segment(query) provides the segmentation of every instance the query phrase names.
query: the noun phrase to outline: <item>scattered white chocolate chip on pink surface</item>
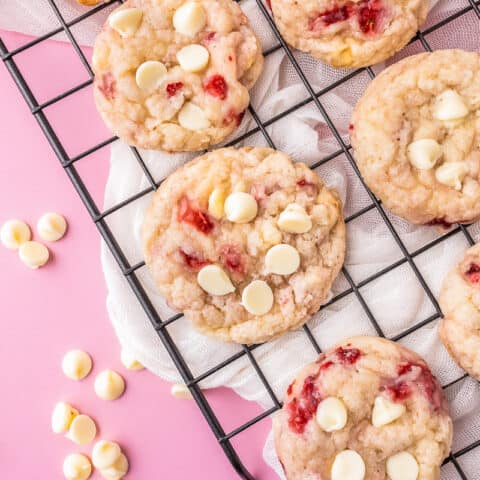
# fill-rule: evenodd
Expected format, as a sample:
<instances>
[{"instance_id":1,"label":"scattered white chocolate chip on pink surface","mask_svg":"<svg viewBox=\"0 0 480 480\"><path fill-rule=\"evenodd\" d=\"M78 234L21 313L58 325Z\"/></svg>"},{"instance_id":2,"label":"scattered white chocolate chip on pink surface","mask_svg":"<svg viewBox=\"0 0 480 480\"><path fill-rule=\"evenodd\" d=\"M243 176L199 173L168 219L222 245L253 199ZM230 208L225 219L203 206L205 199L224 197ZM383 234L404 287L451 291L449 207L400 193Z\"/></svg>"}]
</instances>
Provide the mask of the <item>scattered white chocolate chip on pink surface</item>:
<instances>
[{"instance_id":1,"label":"scattered white chocolate chip on pink surface","mask_svg":"<svg viewBox=\"0 0 480 480\"><path fill-rule=\"evenodd\" d=\"M178 51L176 56L180 66L184 71L189 72L198 72L205 69L207 66L209 61L210 55L208 51L204 46L196 44L192 44L184 47Z\"/></svg>"},{"instance_id":2,"label":"scattered white chocolate chip on pink surface","mask_svg":"<svg viewBox=\"0 0 480 480\"><path fill-rule=\"evenodd\" d=\"M443 154L443 150L436 140L432 139L421 139L411 143L407 149L407 155L410 163L415 167L422 170L428 170L434 167Z\"/></svg>"},{"instance_id":3,"label":"scattered white chocolate chip on pink surface","mask_svg":"<svg viewBox=\"0 0 480 480\"><path fill-rule=\"evenodd\" d=\"M161 84L165 78L167 74L167 69L163 63L158 61L146 61L139 66L136 72L136 82L139 88L144 91L151 92L157 89Z\"/></svg>"},{"instance_id":4,"label":"scattered white chocolate chip on pink surface","mask_svg":"<svg viewBox=\"0 0 480 480\"><path fill-rule=\"evenodd\" d=\"M123 377L113 370L108 369L101 372L96 376L94 384L94 388L95 392L99 398L106 400L115 400L119 398L124 393L125 387L125 383Z\"/></svg>"},{"instance_id":5,"label":"scattered white chocolate chip on pink surface","mask_svg":"<svg viewBox=\"0 0 480 480\"><path fill-rule=\"evenodd\" d=\"M129 37L135 34L140 26L143 16L143 12L136 8L125 8L113 12L110 16L108 21L111 28L112 28L123 37Z\"/></svg>"},{"instance_id":6,"label":"scattered white chocolate chip on pink surface","mask_svg":"<svg viewBox=\"0 0 480 480\"><path fill-rule=\"evenodd\" d=\"M178 119L179 123L183 128L194 131L196 130L205 129L210 126L210 122L205 112L201 108L194 104L190 102L186 102L183 106L178 115Z\"/></svg>"},{"instance_id":7,"label":"scattered white chocolate chip on pink surface","mask_svg":"<svg viewBox=\"0 0 480 480\"><path fill-rule=\"evenodd\" d=\"M141 370L145 368L129 351L123 348L121 351L121 361L124 367L130 370L136 371Z\"/></svg>"},{"instance_id":8,"label":"scattered white chocolate chip on pink surface","mask_svg":"<svg viewBox=\"0 0 480 480\"><path fill-rule=\"evenodd\" d=\"M119 445L115 442L105 440L101 440L96 442L92 450L92 462L95 468L99 469L103 469L113 466L119 458L121 454L121 450Z\"/></svg>"},{"instance_id":9,"label":"scattered white chocolate chip on pink surface","mask_svg":"<svg viewBox=\"0 0 480 480\"><path fill-rule=\"evenodd\" d=\"M283 231L289 233L300 234L308 232L312 227L312 222L309 216L303 207L295 203L291 203L280 213L277 223L278 227Z\"/></svg>"},{"instance_id":10,"label":"scattered white chocolate chip on pink surface","mask_svg":"<svg viewBox=\"0 0 480 480\"><path fill-rule=\"evenodd\" d=\"M75 349L66 353L63 358L62 363L62 370L66 377L75 380L80 380L86 377L90 372L92 368L92 360L89 354L81 350Z\"/></svg>"},{"instance_id":11,"label":"scattered white chocolate chip on pink surface","mask_svg":"<svg viewBox=\"0 0 480 480\"><path fill-rule=\"evenodd\" d=\"M273 305L274 298L272 290L268 284L262 280L254 280L244 288L242 295L242 305L247 311L253 315L263 315L269 312Z\"/></svg>"},{"instance_id":12,"label":"scattered white chocolate chip on pink surface","mask_svg":"<svg viewBox=\"0 0 480 480\"><path fill-rule=\"evenodd\" d=\"M121 480L127 473L129 469L129 464L126 456L122 452L118 459L110 466L104 469L100 469L100 473L105 480Z\"/></svg>"},{"instance_id":13,"label":"scattered white chocolate chip on pink surface","mask_svg":"<svg viewBox=\"0 0 480 480\"><path fill-rule=\"evenodd\" d=\"M171 388L171 395L176 398L183 399L191 399L193 398L191 393L187 386L183 384L173 384Z\"/></svg>"},{"instance_id":14,"label":"scattered white chocolate chip on pink surface","mask_svg":"<svg viewBox=\"0 0 480 480\"><path fill-rule=\"evenodd\" d=\"M235 288L226 272L220 267L216 265L207 265L200 270L197 275L197 281L201 288L209 294L221 296L226 295L235 291Z\"/></svg>"},{"instance_id":15,"label":"scattered white chocolate chip on pink surface","mask_svg":"<svg viewBox=\"0 0 480 480\"><path fill-rule=\"evenodd\" d=\"M348 416L346 407L342 400L335 397L327 397L319 403L316 413L316 419L319 426L326 432L330 432L343 429L346 425Z\"/></svg>"},{"instance_id":16,"label":"scattered white chocolate chip on pink surface","mask_svg":"<svg viewBox=\"0 0 480 480\"><path fill-rule=\"evenodd\" d=\"M54 242L59 240L65 235L67 228L67 223L64 217L57 213L51 212L47 212L40 217L37 223L37 231L40 237L44 240L50 242Z\"/></svg>"},{"instance_id":17,"label":"scattered white chocolate chip on pink surface","mask_svg":"<svg viewBox=\"0 0 480 480\"><path fill-rule=\"evenodd\" d=\"M419 467L415 457L411 453L404 451L392 456L387 459L386 468L388 476L390 480L417 480L419 472Z\"/></svg>"},{"instance_id":18,"label":"scattered white chocolate chip on pink surface","mask_svg":"<svg viewBox=\"0 0 480 480\"><path fill-rule=\"evenodd\" d=\"M207 15L202 5L196 2L187 2L176 10L173 16L173 26L177 32L187 36L194 36L205 27L207 20Z\"/></svg>"},{"instance_id":19,"label":"scattered white chocolate chip on pink surface","mask_svg":"<svg viewBox=\"0 0 480 480\"><path fill-rule=\"evenodd\" d=\"M14 250L18 250L22 244L28 242L31 238L31 232L29 226L24 222L20 220L13 219L5 222L2 226L0 230L0 238L1 242L6 248Z\"/></svg>"},{"instance_id":20,"label":"scattered white chocolate chip on pink surface","mask_svg":"<svg viewBox=\"0 0 480 480\"><path fill-rule=\"evenodd\" d=\"M64 477L68 480L87 480L90 476L92 471L91 464L89 460L84 454L75 453L67 456L64 461L63 466L63 471Z\"/></svg>"},{"instance_id":21,"label":"scattered white chocolate chip on pink surface","mask_svg":"<svg viewBox=\"0 0 480 480\"><path fill-rule=\"evenodd\" d=\"M365 464L361 456L355 450L344 450L337 454L333 463L331 471L331 480L364 480L366 471Z\"/></svg>"},{"instance_id":22,"label":"scattered white chocolate chip on pink surface","mask_svg":"<svg viewBox=\"0 0 480 480\"><path fill-rule=\"evenodd\" d=\"M253 196L247 193L240 191L230 193L226 199L224 205L225 214L228 220L234 223L247 223L253 220L257 216L258 210L258 206L257 202Z\"/></svg>"},{"instance_id":23,"label":"scattered white chocolate chip on pink surface","mask_svg":"<svg viewBox=\"0 0 480 480\"><path fill-rule=\"evenodd\" d=\"M289 275L297 271L300 265L300 256L296 248L287 244L279 244L270 248L267 252L265 258L265 265L269 273L281 275Z\"/></svg>"},{"instance_id":24,"label":"scattered white chocolate chip on pink surface","mask_svg":"<svg viewBox=\"0 0 480 480\"><path fill-rule=\"evenodd\" d=\"M85 445L91 443L94 439L96 435L97 430L96 425L92 418L87 415L83 414L79 414L73 418L67 433L65 436L74 442L79 445Z\"/></svg>"},{"instance_id":25,"label":"scattered white chocolate chip on pink surface","mask_svg":"<svg viewBox=\"0 0 480 480\"><path fill-rule=\"evenodd\" d=\"M63 402L58 402L55 406L52 413L51 422L52 429L54 433L63 433L68 431L73 420L79 413L77 410L67 403Z\"/></svg>"},{"instance_id":26,"label":"scattered white chocolate chip on pink surface","mask_svg":"<svg viewBox=\"0 0 480 480\"><path fill-rule=\"evenodd\" d=\"M388 399L381 395L380 395L375 398L374 405L372 413L372 425L375 427L380 427L388 424L393 422L399 418L405 413L406 409L405 405L400 403L392 402Z\"/></svg>"},{"instance_id":27,"label":"scattered white chocolate chip on pink surface","mask_svg":"<svg viewBox=\"0 0 480 480\"><path fill-rule=\"evenodd\" d=\"M28 267L32 269L36 269L43 266L48 262L50 254L48 248L44 245L36 241L28 241L21 244L18 250L20 260Z\"/></svg>"}]
</instances>

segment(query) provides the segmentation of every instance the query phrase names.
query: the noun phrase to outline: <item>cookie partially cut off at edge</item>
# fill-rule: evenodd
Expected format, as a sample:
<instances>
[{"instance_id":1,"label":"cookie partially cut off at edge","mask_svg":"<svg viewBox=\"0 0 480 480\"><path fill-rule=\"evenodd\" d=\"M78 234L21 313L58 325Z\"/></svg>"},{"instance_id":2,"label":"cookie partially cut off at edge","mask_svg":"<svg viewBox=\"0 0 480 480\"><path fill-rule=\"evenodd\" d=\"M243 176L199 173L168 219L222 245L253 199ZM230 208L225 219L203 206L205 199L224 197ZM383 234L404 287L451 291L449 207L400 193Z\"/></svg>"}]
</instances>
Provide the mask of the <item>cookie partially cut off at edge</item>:
<instances>
[{"instance_id":1,"label":"cookie partially cut off at edge","mask_svg":"<svg viewBox=\"0 0 480 480\"><path fill-rule=\"evenodd\" d=\"M429 5L427 0L307 0L300 2L294 2L290 0L270 0L275 21L287 42L294 47L311 54L315 57L336 67L352 68L372 65L390 57L406 45L426 19Z\"/></svg>"},{"instance_id":2,"label":"cookie partially cut off at edge","mask_svg":"<svg viewBox=\"0 0 480 480\"><path fill-rule=\"evenodd\" d=\"M447 275L443 283L442 289L438 300L445 318L441 320L439 332L441 340L457 364L478 380L480 380L480 245L478 244L467 250L461 260Z\"/></svg>"},{"instance_id":3,"label":"cookie partially cut off at edge","mask_svg":"<svg viewBox=\"0 0 480 480\"><path fill-rule=\"evenodd\" d=\"M449 453L452 440L452 423L441 387L424 360L415 353L397 343L374 337L354 337L321 354L317 361L305 367L296 377L288 388L283 407L274 417L273 425L276 450L288 480L351 478L370 480L384 480L391 477L387 475L388 468L395 465L395 459L399 459L405 478L416 478L424 480L439 480L441 463ZM344 457L353 457L355 467L352 476L334 476L333 469L349 469ZM413 475L418 468L418 476ZM365 473L361 475L362 465Z\"/></svg>"},{"instance_id":4,"label":"cookie partially cut off at edge","mask_svg":"<svg viewBox=\"0 0 480 480\"><path fill-rule=\"evenodd\" d=\"M160 292L172 307L185 313L197 329L223 340L244 343L259 343L300 327L317 311L325 300L344 260L345 248L345 228L340 201L336 192L326 187L318 176L303 163L293 163L287 154L268 148L245 147L240 149L226 148L208 153L187 164L165 180L155 194L145 217L143 233L145 259ZM208 293L199 282L209 282L213 277L222 282L220 290ZM249 215L241 218L237 215L245 206ZM210 266L199 278L199 271Z\"/></svg>"},{"instance_id":5,"label":"cookie partially cut off at edge","mask_svg":"<svg viewBox=\"0 0 480 480\"><path fill-rule=\"evenodd\" d=\"M434 225L447 228L456 223L472 223L480 218L480 54L458 50L440 50L432 53L425 53L406 58L383 71L369 86L355 108L350 125L350 136L356 162L368 186L392 212L415 224Z\"/></svg>"},{"instance_id":6,"label":"cookie partially cut off at edge","mask_svg":"<svg viewBox=\"0 0 480 480\"><path fill-rule=\"evenodd\" d=\"M173 152L202 150L222 141L239 126L249 102L249 90L255 83L264 65L260 42L250 27L248 20L237 3L231 0L199 0L194 2L178 0L128 0L111 13L95 42L92 63L95 74L94 95L97 108L108 127L126 143L142 148Z\"/></svg>"}]
</instances>

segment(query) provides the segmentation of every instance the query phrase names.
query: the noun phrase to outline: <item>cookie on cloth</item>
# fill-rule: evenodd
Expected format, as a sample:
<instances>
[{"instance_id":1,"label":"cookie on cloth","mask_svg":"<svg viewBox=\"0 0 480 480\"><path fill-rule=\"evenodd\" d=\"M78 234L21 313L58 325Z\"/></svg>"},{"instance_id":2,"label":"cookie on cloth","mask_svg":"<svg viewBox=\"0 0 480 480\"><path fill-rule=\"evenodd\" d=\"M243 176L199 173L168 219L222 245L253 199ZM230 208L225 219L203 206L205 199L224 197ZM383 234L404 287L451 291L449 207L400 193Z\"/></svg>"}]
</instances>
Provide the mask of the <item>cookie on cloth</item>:
<instances>
[{"instance_id":1,"label":"cookie on cloth","mask_svg":"<svg viewBox=\"0 0 480 480\"><path fill-rule=\"evenodd\" d=\"M271 0L272 10L276 24L286 41L294 47L311 54L315 57L336 67L358 67L372 65L392 56L409 42L426 19L428 11L428 0L308 0L300 2L289 0Z\"/></svg>"},{"instance_id":2,"label":"cookie on cloth","mask_svg":"<svg viewBox=\"0 0 480 480\"><path fill-rule=\"evenodd\" d=\"M109 128L128 144L147 149L155 149L174 152L201 150L220 142L237 128L249 103L249 90L255 83L262 69L263 58L259 41L237 3L231 0L128 0L110 15L95 42L92 64L95 73L94 92L96 106Z\"/></svg>"},{"instance_id":3,"label":"cookie on cloth","mask_svg":"<svg viewBox=\"0 0 480 480\"><path fill-rule=\"evenodd\" d=\"M445 318L441 319L439 331L441 340L453 358L461 367L478 380L480 380L480 243L467 250L463 258L448 274L444 280L441 292L438 300Z\"/></svg>"},{"instance_id":4,"label":"cookie on cloth","mask_svg":"<svg viewBox=\"0 0 480 480\"><path fill-rule=\"evenodd\" d=\"M410 350L389 340L372 337L354 337L321 354L317 361L304 367L288 388L283 407L274 417L273 424L276 451L288 480L387 480L436 480L440 478L440 465L449 452L452 440L452 423L441 387L424 360Z\"/></svg>"},{"instance_id":5,"label":"cookie on cloth","mask_svg":"<svg viewBox=\"0 0 480 480\"><path fill-rule=\"evenodd\" d=\"M480 218L480 54L458 50L440 50L433 53L425 53L406 58L382 72L369 86L355 108L350 125L350 135L356 161L366 182L370 188L392 212L415 224L439 225L446 228L455 223L472 223Z\"/></svg>"},{"instance_id":6,"label":"cookie on cloth","mask_svg":"<svg viewBox=\"0 0 480 480\"><path fill-rule=\"evenodd\" d=\"M318 176L303 163L295 163L284 153L268 148L245 147L240 149L228 148L212 151L188 163L165 180L155 194L145 217L143 228L144 252L146 263L160 292L172 307L185 313L197 329L225 341L244 343L259 343L300 327L317 311L326 299L333 281L341 268L345 252L345 228L340 201L336 192L326 187Z\"/></svg>"}]
</instances>

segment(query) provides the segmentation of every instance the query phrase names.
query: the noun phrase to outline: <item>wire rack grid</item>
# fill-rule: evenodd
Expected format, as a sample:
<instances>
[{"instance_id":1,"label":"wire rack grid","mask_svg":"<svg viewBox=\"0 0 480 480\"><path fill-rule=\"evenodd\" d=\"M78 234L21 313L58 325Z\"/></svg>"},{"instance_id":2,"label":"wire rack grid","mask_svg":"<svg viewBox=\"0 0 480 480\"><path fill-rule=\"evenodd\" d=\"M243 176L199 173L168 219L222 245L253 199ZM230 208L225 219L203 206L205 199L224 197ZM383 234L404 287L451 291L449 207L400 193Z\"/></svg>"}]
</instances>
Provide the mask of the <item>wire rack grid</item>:
<instances>
[{"instance_id":1,"label":"wire rack grid","mask_svg":"<svg viewBox=\"0 0 480 480\"><path fill-rule=\"evenodd\" d=\"M146 293L137 275L137 271L144 266L144 261L131 265L106 221L108 216L156 190L161 182L155 180L146 163L136 148L131 148L133 154L149 183L149 187L105 210L98 207L76 168L76 163L114 142L117 137L111 137L74 156L70 156L45 113L45 109L90 86L93 81L93 71L71 29L104 9L120 4L124 0L110 0L71 20L65 19L56 0L45 0L46 5L51 8L59 24L48 32L10 51L0 37L0 56L72 183L127 281L177 368L183 380L190 390L198 406L227 457L241 478L251 480L255 479L245 466L232 443L232 439L281 408L282 404L275 394L253 353L260 345L243 345L240 351L198 375L194 376L166 327L182 318L181 313L162 320ZM344 156L369 195L369 204L346 218L347 224L371 211L377 211L402 253L402 258L359 282L355 282L348 270L344 266L342 272L348 284L347 288L329 301L326 306L332 305L351 294L356 297L377 334L382 337L386 336L359 289L403 265L409 267L424 290L434 309L435 313L389 339L396 341L400 340L441 317L442 313L435 297L415 262L417 257L457 234L463 235L469 245L475 244L468 226L459 225L414 251L409 251L377 198L368 190L352 157L350 145L346 143L330 117L321 99L323 95L365 72L371 80L376 76L373 68L359 69L347 73L339 79L319 91L315 91L292 51L281 36L274 23L268 8L261 0L256 0L259 12L265 18L278 43L263 53L267 57L278 50L282 49L308 93L308 97L269 119L262 121L253 107L249 106L249 112L255 123L254 127L227 145L235 146L259 133L270 147L276 148L266 128L305 105L313 103L320 112L337 144L337 150L310 166L316 168L329 162L340 155ZM241 358L246 356L272 401L273 406L229 432L225 431L211 406L199 386L200 382ZM15 60L17 55L61 33L66 35L87 72L89 79L40 104ZM480 0L465 0L465 6L446 18L418 33L411 43L418 41L425 51L433 51L426 38L431 33L467 14L474 14L480 23ZM480 446L479 439L450 454L445 463L453 466L459 478L466 480L476 480L463 470L458 459ZM322 350L307 323L302 329L307 340L319 354ZM468 375L464 374L442 387L447 389L466 379Z\"/></svg>"}]
</instances>

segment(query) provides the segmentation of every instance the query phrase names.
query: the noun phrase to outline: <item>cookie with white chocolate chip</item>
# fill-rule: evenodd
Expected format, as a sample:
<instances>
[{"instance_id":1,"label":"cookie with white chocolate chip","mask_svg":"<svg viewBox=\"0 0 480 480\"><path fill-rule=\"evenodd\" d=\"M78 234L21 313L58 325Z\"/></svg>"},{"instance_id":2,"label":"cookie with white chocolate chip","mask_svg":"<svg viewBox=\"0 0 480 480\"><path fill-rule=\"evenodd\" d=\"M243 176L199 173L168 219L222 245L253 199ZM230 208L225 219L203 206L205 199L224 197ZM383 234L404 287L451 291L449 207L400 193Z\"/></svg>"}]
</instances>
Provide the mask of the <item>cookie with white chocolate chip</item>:
<instances>
[{"instance_id":1,"label":"cookie with white chocolate chip","mask_svg":"<svg viewBox=\"0 0 480 480\"><path fill-rule=\"evenodd\" d=\"M370 337L354 337L321 354L317 361L305 367L288 388L283 407L273 419L275 448L288 480L322 479L332 480L439 480L442 460L449 454L452 440L452 423L441 387L423 359L405 347L385 339Z\"/></svg>"},{"instance_id":2,"label":"cookie with white chocolate chip","mask_svg":"<svg viewBox=\"0 0 480 480\"><path fill-rule=\"evenodd\" d=\"M355 108L350 128L350 135L355 157L362 174L370 188L391 211L413 223L447 227L454 223L472 223L480 218L480 54L458 50L441 50L436 52L416 55L403 60L385 70L369 86Z\"/></svg>"},{"instance_id":3,"label":"cookie with white chocolate chip","mask_svg":"<svg viewBox=\"0 0 480 480\"><path fill-rule=\"evenodd\" d=\"M444 317L441 321L439 330L440 338L447 349L456 362L471 375L480 381L480 243L467 250L459 263L449 272L444 280L440 294L439 301Z\"/></svg>"},{"instance_id":4,"label":"cookie with white chocolate chip","mask_svg":"<svg viewBox=\"0 0 480 480\"><path fill-rule=\"evenodd\" d=\"M95 73L94 94L97 107L107 125L117 135L128 144L143 148L175 152L201 150L220 142L237 128L249 103L249 90L255 83L262 69L263 58L259 41L237 3L231 0L160 0L128 0L111 14L95 42L93 57L93 68Z\"/></svg>"},{"instance_id":5,"label":"cookie with white chocolate chip","mask_svg":"<svg viewBox=\"0 0 480 480\"><path fill-rule=\"evenodd\" d=\"M315 57L336 67L358 67L372 65L389 58L406 45L426 19L429 6L428 0L338 0L305 0L301 2L295 2L288 0L270 0L276 24L287 42L296 48L309 53Z\"/></svg>"},{"instance_id":6,"label":"cookie with white chocolate chip","mask_svg":"<svg viewBox=\"0 0 480 480\"><path fill-rule=\"evenodd\" d=\"M293 163L289 156L273 149L247 147L242 149L226 148L208 153L187 164L164 181L154 196L144 221L143 234L145 259L160 292L171 306L183 312L199 330L223 340L244 343L259 343L301 326L319 309L343 263L345 248L345 226L337 193L325 186L318 176L302 163Z\"/></svg>"}]
</instances>

